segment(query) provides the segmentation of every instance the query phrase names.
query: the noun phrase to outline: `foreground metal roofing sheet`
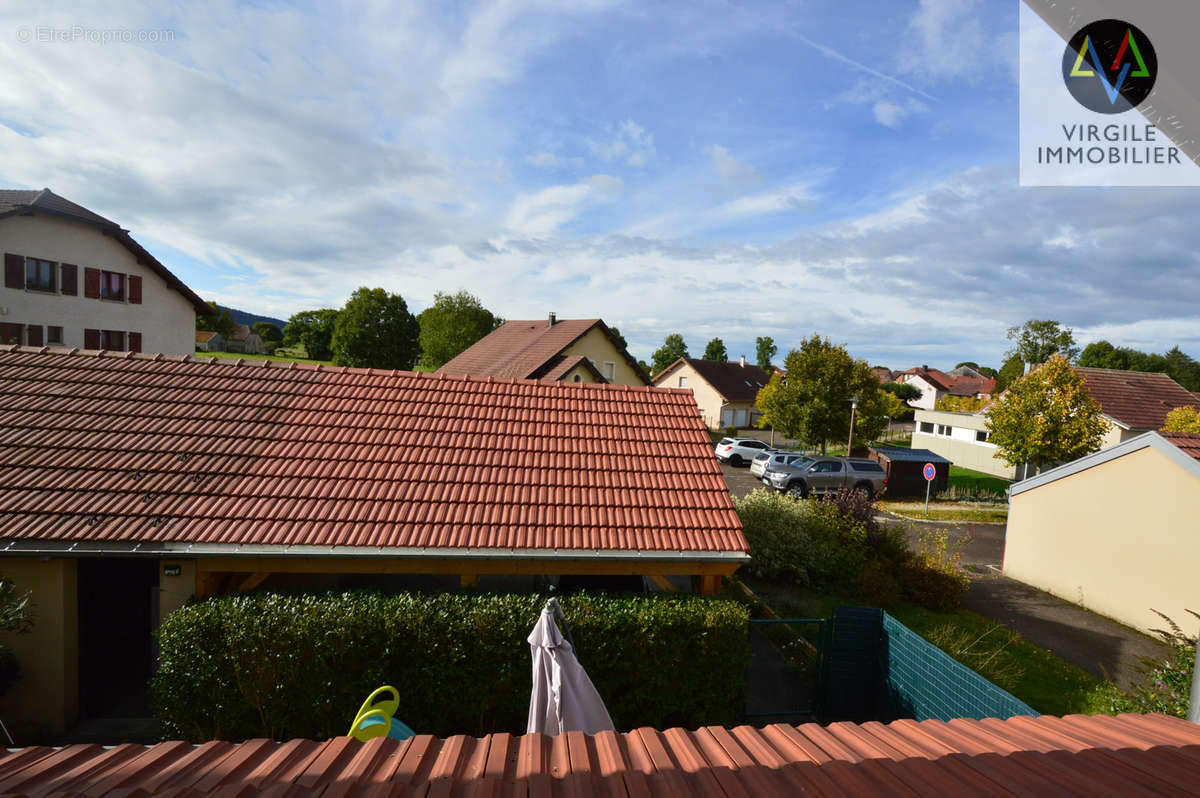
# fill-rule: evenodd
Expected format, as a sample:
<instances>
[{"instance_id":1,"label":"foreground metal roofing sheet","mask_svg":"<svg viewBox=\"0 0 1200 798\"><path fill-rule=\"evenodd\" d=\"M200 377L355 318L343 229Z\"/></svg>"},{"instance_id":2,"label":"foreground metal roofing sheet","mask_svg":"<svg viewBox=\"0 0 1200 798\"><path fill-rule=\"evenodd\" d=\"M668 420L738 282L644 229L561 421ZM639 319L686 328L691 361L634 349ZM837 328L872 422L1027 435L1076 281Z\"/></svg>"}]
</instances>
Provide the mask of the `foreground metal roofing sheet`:
<instances>
[{"instance_id":1,"label":"foreground metal roofing sheet","mask_svg":"<svg viewBox=\"0 0 1200 798\"><path fill-rule=\"evenodd\" d=\"M323 742L254 740L239 744L212 742L197 746L179 742L106 748L94 745L17 749L0 757L0 796L252 796L320 795L325 796L955 796L959 795L1122 796L1195 796L1200 785L1200 726L1159 715L1016 717L1006 720L969 720L817 725L651 730L585 735L576 731L559 736L493 734L484 738L419 736L401 743L383 737L363 744L345 737Z\"/></svg>"},{"instance_id":2,"label":"foreground metal roofing sheet","mask_svg":"<svg viewBox=\"0 0 1200 798\"><path fill-rule=\"evenodd\" d=\"M354 369L141 355L78 353L10 347L0 353L0 540L236 544L677 552L745 552L748 545L690 392L625 386L570 384Z\"/></svg>"}]
</instances>

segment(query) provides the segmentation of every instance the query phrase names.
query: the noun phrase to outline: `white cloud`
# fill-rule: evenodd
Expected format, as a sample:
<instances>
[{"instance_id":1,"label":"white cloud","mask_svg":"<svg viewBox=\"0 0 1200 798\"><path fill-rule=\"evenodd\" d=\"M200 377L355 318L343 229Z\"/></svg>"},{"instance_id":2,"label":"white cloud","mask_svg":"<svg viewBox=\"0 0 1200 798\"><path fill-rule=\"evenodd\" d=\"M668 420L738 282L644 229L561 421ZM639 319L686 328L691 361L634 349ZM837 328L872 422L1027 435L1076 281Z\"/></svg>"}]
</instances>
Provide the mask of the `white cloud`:
<instances>
[{"instance_id":1,"label":"white cloud","mask_svg":"<svg viewBox=\"0 0 1200 798\"><path fill-rule=\"evenodd\" d=\"M763 179L760 173L749 164L732 156L726 148L715 143L706 150L712 159L715 170L722 181L727 187L737 190L744 190L761 184Z\"/></svg>"},{"instance_id":2,"label":"white cloud","mask_svg":"<svg viewBox=\"0 0 1200 798\"><path fill-rule=\"evenodd\" d=\"M606 161L620 161L634 167L644 167L657 155L652 135L632 120L625 120L617 129L610 139L600 142L589 139L586 143L593 154Z\"/></svg>"},{"instance_id":3,"label":"white cloud","mask_svg":"<svg viewBox=\"0 0 1200 798\"><path fill-rule=\"evenodd\" d=\"M909 20L908 30L914 35L918 46L915 50L905 46L897 53L898 69L922 78L936 81L956 77L965 77L974 81L994 72L995 65L1015 57L1015 48L1002 48L994 41L986 43L978 9L979 0L920 0L918 7ZM985 52L997 54L995 64L980 55Z\"/></svg>"},{"instance_id":4,"label":"white cloud","mask_svg":"<svg viewBox=\"0 0 1200 798\"><path fill-rule=\"evenodd\" d=\"M872 108L876 120L881 124L890 128L899 128L904 120L914 114L928 110L928 106L916 100L910 99L900 102L894 102L890 100L877 100Z\"/></svg>"},{"instance_id":5,"label":"white cloud","mask_svg":"<svg viewBox=\"0 0 1200 798\"><path fill-rule=\"evenodd\" d=\"M571 185L554 186L529 194L518 196L514 201L507 217L506 227L516 235L536 238L548 235L576 217L588 203L613 201L623 186L621 179L603 174L592 175L589 180Z\"/></svg>"},{"instance_id":6,"label":"white cloud","mask_svg":"<svg viewBox=\"0 0 1200 798\"><path fill-rule=\"evenodd\" d=\"M536 167L550 170L570 168L579 168L583 166L584 162L582 158L574 157L569 158L546 151L542 151L525 157L525 162Z\"/></svg>"}]
</instances>

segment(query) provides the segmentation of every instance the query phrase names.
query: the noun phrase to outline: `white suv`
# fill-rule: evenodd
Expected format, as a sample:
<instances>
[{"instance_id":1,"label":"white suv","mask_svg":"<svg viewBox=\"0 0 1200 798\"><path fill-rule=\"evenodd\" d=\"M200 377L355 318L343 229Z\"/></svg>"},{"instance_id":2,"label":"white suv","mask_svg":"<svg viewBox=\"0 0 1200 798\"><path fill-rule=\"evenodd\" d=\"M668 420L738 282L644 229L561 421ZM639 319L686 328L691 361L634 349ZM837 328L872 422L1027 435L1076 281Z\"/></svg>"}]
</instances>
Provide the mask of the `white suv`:
<instances>
[{"instance_id":1,"label":"white suv","mask_svg":"<svg viewBox=\"0 0 1200 798\"><path fill-rule=\"evenodd\" d=\"M765 452L773 451L772 447L761 441L753 438L724 438L715 446L715 453L718 460L726 462L736 467L751 462L756 456Z\"/></svg>"}]
</instances>

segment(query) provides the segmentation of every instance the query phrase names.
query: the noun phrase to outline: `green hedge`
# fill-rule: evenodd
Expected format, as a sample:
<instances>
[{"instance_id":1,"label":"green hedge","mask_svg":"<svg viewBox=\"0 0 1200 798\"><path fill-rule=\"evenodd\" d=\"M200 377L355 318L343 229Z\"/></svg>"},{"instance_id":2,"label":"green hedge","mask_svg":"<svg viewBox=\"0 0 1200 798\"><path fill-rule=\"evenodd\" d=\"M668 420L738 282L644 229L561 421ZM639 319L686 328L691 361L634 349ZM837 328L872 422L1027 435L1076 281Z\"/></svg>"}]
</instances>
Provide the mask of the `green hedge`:
<instances>
[{"instance_id":1,"label":"green hedge","mask_svg":"<svg viewBox=\"0 0 1200 798\"><path fill-rule=\"evenodd\" d=\"M152 683L156 707L168 737L193 740L302 737L319 739L345 734L361 702L377 686L393 683L402 694L398 717L420 733L443 735L525 731L531 680L531 658L527 639L545 600L535 595L448 594L433 595L354 592L321 595L257 595L220 598L190 604L171 614L159 630L160 668ZM748 610L736 602L695 597L623 598L581 594L560 599L581 659L619 729L734 723L742 712L748 656Z\"/></svg>"}]
</instances>

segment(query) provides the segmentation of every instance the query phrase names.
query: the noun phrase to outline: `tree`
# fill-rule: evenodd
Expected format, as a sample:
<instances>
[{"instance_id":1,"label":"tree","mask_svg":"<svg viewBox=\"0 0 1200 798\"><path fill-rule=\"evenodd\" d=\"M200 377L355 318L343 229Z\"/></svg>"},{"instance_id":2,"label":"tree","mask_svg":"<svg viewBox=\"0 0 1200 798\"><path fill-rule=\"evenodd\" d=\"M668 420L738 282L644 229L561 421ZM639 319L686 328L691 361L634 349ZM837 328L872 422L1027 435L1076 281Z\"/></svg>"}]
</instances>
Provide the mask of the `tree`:
<instances>
[{"instance_id":1,"label":"tree","mask_svg":"<svg viewBox=\"0 0 1200 798\"><path fill-rule=\"evenodd\" d=\"M289 347L298 345L304 348L308 358L318 360L330 360L332 356L332 340L338 311L331 309L318 309L298 313L291 316L283 331L283 343Z\"/></svg>"},{"instance_id":2,"label":"tree","mask_svg":"<svg viewBox=\"0 0 1200 798\"><path fill-rule=\"evenodd\" d=\"M419 343L420 326L400 295L390 294L382 288L359 287L351 296L336 318L331 345L334 361L338 365L387 369L412 369L420 355Z\"/></svg>"},{"instance_id":3,"label":"tree","mask_svg":"<svg viewBox=\"0 0 1200 798\"><path fill-rule=\"evenodd\" d=\"M1109 424L1101 417L1100 406L1085 388L1083 378L1071 366L1064 356L1056 354L1039 367L1010 385L1007 392L991 406L985 423L992 443L997 446L999 456L1011 466L1030 464L1039 472L1044 466L1073 460L1098 450Z\"/></svg>"},{"instance_id":4,"label":"tree","mask_svg":"<svg viewBox=\"0 0 1200 798\"><path fill-rule=\"evenodd\" d=\"M279 327L274 323L261 321L253 324L252 329L262 338L264 342L271 342L280 343L283 339L283 334Z\"/></svg>"},{"instance_id":5,"label":"tree","mask_svg":"<svg viewBox=\"0 0 1200 798\"><path fill-rule=\"evenodd\" d=\"M887 382L880 386L882 390L895 396L899 399L908 402L915 401L921 398L923 392L911 383Z\"/></svg>"},{"instance_id":6,"label":"tree","mask_svg":"<svg viewBox=\"0 0 1200 798\"><path fill-rule=\"evenodd\" d=\"M778 348L771 337L768 336L756 337L756 363L761 369L769 374L772 372L772 361L778 351Z\"/></svg>"},{"instance_id":7,"label":"tree","mask_svg":"<svg viewBox=\"0 0 1200 798\"><path fill-rule=\"evenodd\" d=\"M657 374L681 357L688 357L688 350L682 335L675 332L666 336L663 345L652 354L653 373Z\"/></svg>"},{"instance_id":8,"label":"tree","mask_svg":"<svg viewBox=\"0 0 1200 798\"><path fill-rule=\"evenodd\" d=\"M970 413L974 413L981 409L990 400L971 396L959 396L947 395L939 399L935 404L935 410L949 412Z\"/></svg>"},{"instance_id":9,"label":"tree","mask_svg":"<svg viewBox=\"0 0 1200 798\"><path fill-rule=\"evenodd\" d=\"M1185 406L1175 408L1168 412L1162 431L1166 432L1200 434L1200 408Z\"/></svg>"},{"instance_id":10,"label":"tree","mask_svg":"<svg viewBox=\"0 0 1200 798\"><path fill-rule=\"evenodd\" d=\"M1024 362L1019 355L1013 354L1006 359L996 376L997 383L996 392L998 393L1004 390L1010 385L1020 378L1024 373Z\"/></svg>"},{"instance_id":11,"label":"tree","mask_svg":"<svg viewBox=\"0 0 1200 798\"><path fill-rule=\"evenodd\" d=\"M10 578L0 577L0 633L26 633L31 631L33 623L33 612L31 602L31 592L18 593L15 583ZM8 645L0 644L0 696L5 695L13 683L19 678L21 669L15 654Z\"/></svg>"},{"instance_id":12,"label":"tree","mask_svg":"<svg viewBox=\"0 0 1200 798\"><path fill-rule=\"evenodd\" d=\"M1163 357L1166 362L1166 373L1187 390L1194 392L1200 392L1200 362L1182 352L1177 345L1166 352Z\"/></svg>"},{"instance_id":13,"label":"tree","mask_svg":"<svg viewBox=\"0 0 1200 798\"><path fill-rule=\"evenodd\" d=\"M1200 363L1175 346L1164 354L1147 353L1128 347L1114 347L1109 341L1101 340L1088 345L1079 356L1078 365L1086 367L1165 373L1189 391L1200 391Z\"/></svg>"},{"instance_id":14,"label":"tree","mask_svg":"<svg viewBox=\"0 0 1200 798\"><path fill-rule=\"evenodd\" d=\"M720 338L714 338L708 342L701 359L703 360L717 362L728 362L728 354L725 346L723 342Z\"/></svg>"},{"instance_id":15,"label":"tree","mask_svg":"<svg viewBox=\"0 0 1200 798\"><path fill-rule=\"evenodd\" d=\"M233 319L229 309L220 307L214 300L205 302L213 309L214 315L196 315L195 323L197 330L216 332L226 339L230 338L236 330L238 325Z\"/></svg>"},{"instance_id":16,"label":"tree","mask_svg":"<svg viewBox=\"0 0 1200 798\"><path fill-rule=\"evenodd\" d=\"M628 351L628 343L617 327L609 327L609 330L614 340L624 350Z\"/></svg>"},{"instance_id":17,"label":"tree","mask_svg":"<svg viewBox=\"0 0 1200 798\"><path fill-rule=\"evenodd\" d=\"M419 340L422 366L431 369L438 368L499 327L503 320L484 308L478 298L464 290L452 295L441 292L435 293L434 303L419 314L418 319L420 327Z\"/></svg>"},{"instance_id":18,"label":"tree","mask_svg":"<svg viewBox=\"0 0 1200 798\"><path fill-rule=\"evenodd\" d=\"M965 366L972 369L978 371L980 367L976 362L972 361L965 361L957 363L954 369L961 368Z\"/></svg>"},{"instance_id":19,"label":"tree","mask_svg":"<svg viewBox=\"0 0 1200 798\"><path fill-rule=\"evenodd\" d=\"M1015 342L1014 348L1008 354L1018 355L1024 363L1039 364L1047 361L1052 356L1059 353L1069 361L1074 360L1079 354L1071 328L1063 328L1056 320L1029 320L1023 326L1009 328L1007 338Z\"/></svg>"},{"instance_id":20,"label":"tree","mask_svg":"<svg viewBox=\"0 0 1200 798\"><path fill-rule=\"evenodd\" d=\"M828 440L843 440L849 437L851 397L859 397L855 426L855 440L868 440L877 437L884 427L890 403L866 361L853 359L843 346L836 346L815 334L801 343L800 349L790 351L785 360L786 382L776 373L758 394L756 404L762 414L759 427L772 426L786 436L812 444L820 444L823 453Z\"/></svg>"}]
</instances>

